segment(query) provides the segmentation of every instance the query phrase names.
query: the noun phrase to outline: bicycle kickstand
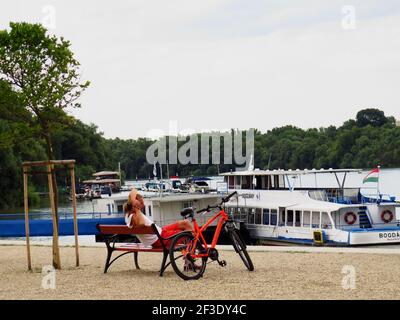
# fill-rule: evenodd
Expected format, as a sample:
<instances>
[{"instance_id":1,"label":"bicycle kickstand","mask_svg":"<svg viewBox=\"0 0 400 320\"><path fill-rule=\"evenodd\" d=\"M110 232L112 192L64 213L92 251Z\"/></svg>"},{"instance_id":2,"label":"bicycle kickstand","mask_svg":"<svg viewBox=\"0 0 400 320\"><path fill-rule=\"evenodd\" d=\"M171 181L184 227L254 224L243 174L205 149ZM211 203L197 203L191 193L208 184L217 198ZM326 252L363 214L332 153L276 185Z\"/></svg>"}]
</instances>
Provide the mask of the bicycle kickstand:
<instances>
[{"instance_id":1,"label":"bicycle kickstand","mask_svg":"<svg viewBox=\"0 0 400 320\"><path fill-rule=\"evenodd\" d=\"M226 267L227 264L225 260L217 260L218 264L222 267Z\"/></svg>"}]
</instances>

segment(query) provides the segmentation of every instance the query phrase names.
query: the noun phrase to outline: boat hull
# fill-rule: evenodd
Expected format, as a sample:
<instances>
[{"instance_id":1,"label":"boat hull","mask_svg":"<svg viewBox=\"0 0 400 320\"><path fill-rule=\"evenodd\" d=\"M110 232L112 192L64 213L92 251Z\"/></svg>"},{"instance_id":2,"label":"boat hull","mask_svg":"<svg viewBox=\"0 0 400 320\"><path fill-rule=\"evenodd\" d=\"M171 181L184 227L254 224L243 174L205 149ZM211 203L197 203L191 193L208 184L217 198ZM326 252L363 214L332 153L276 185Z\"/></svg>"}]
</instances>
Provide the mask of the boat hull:
<instances>
[{"instance_id":1,"label":"boat hull","mask_svg":"<svg viewBox=\"0 0 400 320\"><path fill-rule=\"evenodd\" d=\"M354 231L350 231L350 245L360 245L383 244L400 244L400 227L395 229L360 230Z\"/></svg>"},{"instance_id":2,"label":"boat hull","mask_svg":"<svg viewBox=\"0 0 400 320\"><path fill-rule=\"evenodd\" d=\"M255 242L261 243L272 242L302 245L314 245L337 246L377 245L400 244L400 228L384 229L356 229L347 231L343 230L333 229L327 230L299 228L277 227L274 228L258 226L249 226L246 227L249 231L251 239ZM324 232L325 240L321 243L315 243L313 235L314 231L320 232Z\"/></svg>"}]
</instances>

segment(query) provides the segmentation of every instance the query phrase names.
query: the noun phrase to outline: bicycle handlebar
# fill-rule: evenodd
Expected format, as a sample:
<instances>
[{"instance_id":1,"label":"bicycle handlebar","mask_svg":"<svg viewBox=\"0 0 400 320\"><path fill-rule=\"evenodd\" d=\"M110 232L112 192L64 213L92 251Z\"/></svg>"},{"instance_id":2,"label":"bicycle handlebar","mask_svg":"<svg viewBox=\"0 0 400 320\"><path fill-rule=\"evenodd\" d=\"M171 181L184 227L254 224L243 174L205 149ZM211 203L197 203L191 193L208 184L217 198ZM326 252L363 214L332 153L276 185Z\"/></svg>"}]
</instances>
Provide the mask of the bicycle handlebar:
<instances>
[{"instance_id":1,"label":"bicycle handlebar","mask_svg":"<svg viewBox=\"0 0 400 320\"><path fill-rule=\"evenodd\" d=\"M199 214L203 213L204 212L209 212L211 209L220 208L222 204L227 202L231 199L230 198L237 194L237 191L236 191L226 196L228 197L222 198L222 199L220 204L215 206L209 206L208 204L207 208L202 209L196 212Z\"/></svg>"},{"instance_id":2,"label":"bicycle handlebar","mask_svg":"<svg viewBox=\"0 0 400 320\"><path fill-rule=\"evenodd\" d=\"M232 193L226 197L222 199L222 200L221 204L229 201L231 197L232 197L237 194L237 191L236 191Z\"/></svg>"}]
</instances>

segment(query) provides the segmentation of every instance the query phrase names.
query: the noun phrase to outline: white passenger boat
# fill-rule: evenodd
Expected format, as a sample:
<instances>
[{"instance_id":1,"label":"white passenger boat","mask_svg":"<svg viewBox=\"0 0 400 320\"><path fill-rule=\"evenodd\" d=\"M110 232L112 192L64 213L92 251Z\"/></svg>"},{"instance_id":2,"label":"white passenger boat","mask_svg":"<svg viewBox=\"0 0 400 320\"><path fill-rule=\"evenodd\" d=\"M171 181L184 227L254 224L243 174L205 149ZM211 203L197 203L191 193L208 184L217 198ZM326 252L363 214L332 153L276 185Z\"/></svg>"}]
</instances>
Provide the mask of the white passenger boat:
<instances>
[{"instance_id":1,"label":"white passenger boat","mask_svg":"<svg viewBox=\"0 0 400 320\"><path fill-rule=\"evenodd\" d=\"M231 199L227 206L227 211L232 214L235 220L243 221L253 239L266 242L275 241L306 244L337 245L344 246L400 243L400 203L396 201L395 197L384 197L380 195L374 198L363 196L359 188L349 188L345 186L346 176L360 171L353 169L303 170L256 170L252 170L223 173L230 192L237 191L239 196ZM294 187L293 182L308 174L328 174L332 174L336 179L337 187Z\"/></svg>"}]
</instances>

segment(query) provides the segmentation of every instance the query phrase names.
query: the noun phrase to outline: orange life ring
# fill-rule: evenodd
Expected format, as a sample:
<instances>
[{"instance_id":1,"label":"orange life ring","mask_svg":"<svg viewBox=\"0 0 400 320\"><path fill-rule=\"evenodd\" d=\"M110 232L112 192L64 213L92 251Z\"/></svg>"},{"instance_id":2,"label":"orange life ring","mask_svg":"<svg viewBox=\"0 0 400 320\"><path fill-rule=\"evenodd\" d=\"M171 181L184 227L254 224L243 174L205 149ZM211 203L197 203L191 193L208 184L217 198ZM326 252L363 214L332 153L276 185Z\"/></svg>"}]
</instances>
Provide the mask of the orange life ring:
<instances>
[{"instance_id":1,"label":"orange life ring","mask_svg":"<svg viewBox=\"0 0 400 320\"><path fill-rule=\"evenodd\" d=\"M345 222L350 225L354 224L356 222L357 218L356 214L352 212L347 212L344 217ZM349 217L352 217L350 220Z\"/></svg>"},{"instance_id":2,"label":"orange life ring","mask_svg":"<svg viewBox=\"0 0 400 320\"><path fill-rule=\"evenodd\" d=\"M381 214L381 219L386 223L388 223L392 221L394 217L393 213L389 210L384 210Z\"/></svg>"}]
</instances>

